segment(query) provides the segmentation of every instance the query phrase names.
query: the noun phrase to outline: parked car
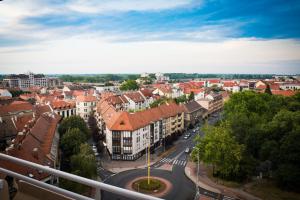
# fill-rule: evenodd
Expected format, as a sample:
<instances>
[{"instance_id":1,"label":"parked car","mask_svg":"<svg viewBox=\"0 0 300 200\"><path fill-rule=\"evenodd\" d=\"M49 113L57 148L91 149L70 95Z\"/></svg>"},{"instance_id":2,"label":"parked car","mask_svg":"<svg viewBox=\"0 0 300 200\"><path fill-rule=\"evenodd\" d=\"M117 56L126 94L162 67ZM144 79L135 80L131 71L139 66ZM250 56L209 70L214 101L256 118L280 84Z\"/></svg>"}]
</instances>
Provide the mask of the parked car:
<instances>
[{"instance_id":1,"label":"parked car","mask_svg":"<svg viewBox=\"0 0 300 200\"><path fill-rule=\"evenodd\" d=\"M188 149L187 147L185 150L185 153L189 153L190 151L189 147Z\"/></svg>"},{"instance_id":2,"label":"parked car","mask_svg":"<svg viewBox=\"0 0 300 200\"><path fill-rule=\"evenodd\" d=\"M188 139L189 138L186 134L184 137L184 139Z\"/></svg>"}]
</instances>

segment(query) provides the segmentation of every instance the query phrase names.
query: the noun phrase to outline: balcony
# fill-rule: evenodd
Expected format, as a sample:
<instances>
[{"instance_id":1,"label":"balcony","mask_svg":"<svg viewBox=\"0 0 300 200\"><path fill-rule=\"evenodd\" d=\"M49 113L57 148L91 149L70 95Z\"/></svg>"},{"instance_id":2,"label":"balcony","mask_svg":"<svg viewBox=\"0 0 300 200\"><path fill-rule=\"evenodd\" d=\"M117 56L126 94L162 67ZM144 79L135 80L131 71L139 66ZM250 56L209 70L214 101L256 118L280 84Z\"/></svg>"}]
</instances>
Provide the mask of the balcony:
<instances>
[{"instance_id":1,"label":"balcony","mask_svg":"<svg viewBox=\"0 0 300 200\"><path fill-rule=\"evenodd\" d=\"M45 200L52 199L68 200L73 199L88 200L92 200L93 198L84 196L58 187L53 185L48 184L37 180L0 167L0 174L2 174L13 177L19 180L18 189L17 193L14 200L35 200L41 199ZM125 189L110 185L97 181L78 176L58 170L24 160L0 153L0 160L6 160L25 167L28 167L43 171L58 177L70 180L93 188L97 190L104 190L112 193L117 194L130 199L153 200L161 200L160 198L154 197ZM0 198L4 200L8 200L8 190L6 182L0 178ZM95 198L100 200L102 198L100 196Z\"/></svg>"}]
</instances>

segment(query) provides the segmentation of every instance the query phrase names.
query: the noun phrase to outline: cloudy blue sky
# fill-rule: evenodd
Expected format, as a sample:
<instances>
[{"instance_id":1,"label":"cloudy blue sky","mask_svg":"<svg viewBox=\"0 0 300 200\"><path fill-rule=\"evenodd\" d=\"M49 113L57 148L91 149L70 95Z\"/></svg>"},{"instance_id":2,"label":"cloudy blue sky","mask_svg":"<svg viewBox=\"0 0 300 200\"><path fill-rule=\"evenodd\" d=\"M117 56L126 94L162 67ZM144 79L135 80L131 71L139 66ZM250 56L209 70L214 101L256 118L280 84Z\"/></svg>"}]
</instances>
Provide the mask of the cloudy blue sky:
<instances>
[{"instance_id":1,"label":"cloudy blue sky","mask_svg":"<svg viewBox=\"0 0 300 200\"><path fill-rule=\"evenodd\" d=\"M0 73L22 73L30 70L36 73L130 73L153 72L222 73L274 73L291 74L300 73L300 0L261 0L255 1L233 0L69 0L5 0L0 2Z\"/></svg>"}]
</instances>

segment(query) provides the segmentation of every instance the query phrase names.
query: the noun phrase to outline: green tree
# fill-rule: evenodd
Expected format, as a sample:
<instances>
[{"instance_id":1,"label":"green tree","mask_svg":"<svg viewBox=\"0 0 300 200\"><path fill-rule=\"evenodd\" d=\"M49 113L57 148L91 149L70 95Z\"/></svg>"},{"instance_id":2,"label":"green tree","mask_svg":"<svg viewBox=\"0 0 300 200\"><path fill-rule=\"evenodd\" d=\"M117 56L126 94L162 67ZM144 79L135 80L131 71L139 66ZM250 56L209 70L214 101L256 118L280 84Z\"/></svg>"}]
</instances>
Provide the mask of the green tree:
<instances>
[{"instance_id":1,"label":"green tree","mask_svg":"<svg viewBox=\"0 0 300 200\"><path fill-rule=\"evenodd\" d=\"M174 101L178 104L181 103L183 103L187 102L187 98L186 95L182 95L182 96L175 98L174 97Z\"/></svg>"},{"instance_id":2,"label":"green tree","mask_svg":"<svg viewBox=\"0 0 300 200\"><path fill-rule=\"evenodd\" d=\"M71 157L71 167L70 172L73 174L87 178L91 179L95 177L97 175L96 160L92 150L89 144L85 143L80 145L80 149L79 152ZM68 190L79 193L84 193L88 188L87 186L74 182L67 180L62 179L60 186Z\"/></svg>"},{"instance_id":3,"label":"green tree","mask_svg":"<svg viewBox=\"0 0 300 200\"><path fill-rule=\"evenodd\" d=\"M156 100L151 103L150 104L151 109L152 108L157 107L162 104L167 103L165 102L171 101L171 99L164 97L162 97Z\"/></svg>"},{"instance_id":4,"label":"green tree","mask_svg":"<svg viewBox=\"0 0 300 200\"><path fill-rule=\"evenodd\" d=\"M87 178L91 178L95 177L97 173L96 170L96 160L93 151L88 143L84 143L80 145L80 150L78 154L72 156L71 159L71 168L72 172L75 172L79 175Z\"/></svg>"},{"instance_id":5,"label":"green tree","mask_svg":"<svg viewBox=\"0 0 300 200\"><path fill-rule=\"evenodd\" d=\"M62 136L60 145L65 156L69 157L70 156L75 154L79 152L79 149L80 145L86 141L86 137L84 133L78 128L71 128Z\"/></svg>"},{"instance_id":6,"label":"green tree","mask_svg":"<svg viewBox=\"0 0 300 200\"><path fill-rule=\"evenodd\" d=\"M272 95L271 89L269 84L267 84L267 86L265 90L265 93L268 94Z\"/></svg>"},{"instance_id":7,"label":"green tree","mask_svg":"<svg viewBox=\"0 0 300 200\"><path fill-rule=\"evenodd\" d=\"M189 96L188 99L188 101L190 101L194 100L195 96L194 92L192 91Z\"/></svg>"},{"instance_id":8,"label":"green tree","mask_svg":"<svg viewBox=\"0 0 300 200\"><path fill-rule=\"evenodd\" d=\"M135 90L139 89L139 87L136 81L134 80L129 80L125 81L120 87L120 90L124 91L129 90Z\"/></svg>"},{"instance_id":9,"label":"green tree","mask_svg":"<svg viewBox=\"0 0 300 200\"><path fill-rule=\"evenodd\" d=\"M68 129L74 128L78 128L79 130L85 134L86 138L86 139L90 137L90 133L88 128L84 120L79 116L76 116L74 115L66 118L64 118L59 127L58 130L61 136L68 131Z\"/></svg>"},{"instance_id":10,"label":"green tree","mask_svg":"<svg viewBox=\"0 0 300 200\"><path fill-rule=\"evenodd\" d=\"M193 160L197 160L199 154L200 159L205 163L213 165L214 173L219 174L221 177L226 178L230 176L235 175L239 170L239 165L242 155L244 149L243 145L238 144L234 138L231 134L229 124L224 122L219 125L221 126L214 127L206 124L202 130L206 135L202 138L198 136L196 139L196 148L193 150L192 155Z\"/></svg>"}]
</instances>

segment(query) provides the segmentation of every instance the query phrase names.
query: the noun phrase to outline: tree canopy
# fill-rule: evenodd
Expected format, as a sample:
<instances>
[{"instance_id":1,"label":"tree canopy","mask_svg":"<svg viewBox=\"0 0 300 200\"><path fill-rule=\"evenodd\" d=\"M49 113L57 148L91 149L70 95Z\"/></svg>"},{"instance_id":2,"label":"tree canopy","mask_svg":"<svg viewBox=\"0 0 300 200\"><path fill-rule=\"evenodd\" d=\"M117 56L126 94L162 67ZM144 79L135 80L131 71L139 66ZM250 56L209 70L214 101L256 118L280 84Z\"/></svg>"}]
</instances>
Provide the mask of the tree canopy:
<instances>
[{"instance_id":1,"label":"tree canopy","mask_svg":"<svg viewBox=\"0 0 300 200\"><path fill-rule=\"evenodd\" d=\"M203 128L206 135L203 139L197 139L198 144L204 148L208 144L216 144L209 140L213 135L217 135L216 141L223 137L221 145L229 141L230 145L235 144L243 147L241 151L237 151L241 157L238 163L238 168L236 162L224 162L230 165L229 169L238 169L236 170L231 170L232 174L228 178L242 181L246 178L259 175L261 173L266 177L274 178L281 187L299 192L300 184L299 178L300 170L300 147L299 143L300 139L300 94L298 93L291 97L286 97L267 94L269 93L256 93L249 90L244 92L236 93L232 94L230 100L225 103L222 122L217 125L213 128L209 127ZM206 160L205 153L202 161L217 165L224 157L217 157L217 160ZM229 167L225 168L216 168L222 176L229 174L222 172ZM233 150L228 149L224 149L230 156ZM214 149L218 152L220 147ZM225 136L232 138L227 140Z\"/></svg>"},{"instance_id":2,"label":"tree canopy","mask_svg":"<svg viewBox=\"0 0 300 200\"><path fill-rule=\"evenodd\" d=\"M135 90L139 89L139 86L135 80L128 80L123 83L122 84L120 87L120 90L124 91L129 90Z\"/></svg>"},{"instance_id":3,"label":"tree canopy","mask_svg":"<svg viewBox=\"0 0 300 200\"><path fill-rule=\"evenodd\" d=\"M226 177L230 176L235 173L239 171L239 163L241 159L243 150L244 150L244 146L237 143L237 142L232 135L227 127L230 125L224 122L218 126L214 127L206 124L202 129L205 133L205 136L202 138L198 136L196 139L197 144L195 149L192 153L192 159L197 160L199 156L203 162L209 164L213 164L214 172L219 173L222 177Z\"/></svg>"},{"instance_id":4,"label":"tree canopy","mask_svg":"<svg viewBox=\"0 0 300 200\"><path fill-rule=\"evenodd\" d=\"M78 128L70 128L72 129L68 129L68 131L62 136L61 141L61 147L65 155L68 156L78 153L80 145L86 141L86 137L84 133Z\"/></svg>"},{"instance_id":5,"label":"tree canopy","mask_svg":"<svg viewBox=\"0 0 300 200\"><path fill-rule=\"evenodd\" d=\"M73 128L77 128L82 132L85 134L86 138L89 138L90 136L90 132L84 120L79 116L74 115L66 118L64 118L59 127L58 130L61 136L69 130L67 129Z\"/></svg>"}]
</instances>

